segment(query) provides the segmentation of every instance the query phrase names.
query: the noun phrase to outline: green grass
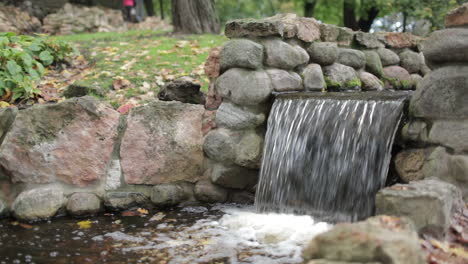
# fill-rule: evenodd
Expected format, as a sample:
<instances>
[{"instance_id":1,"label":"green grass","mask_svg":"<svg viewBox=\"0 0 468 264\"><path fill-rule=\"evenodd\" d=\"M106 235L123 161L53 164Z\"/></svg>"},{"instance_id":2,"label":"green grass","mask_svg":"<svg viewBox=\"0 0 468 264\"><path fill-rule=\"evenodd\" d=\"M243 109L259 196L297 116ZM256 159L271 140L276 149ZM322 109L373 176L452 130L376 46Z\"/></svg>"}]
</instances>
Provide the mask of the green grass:
<instances>
[{"instance_id":1,"label":"green grass","mask_svg":"<svg viewBox=\"0 0 468 264\"><path fill-rule=\"evenodd\" d=\"M221 35L172 35L167 31L129 31L121 33L103 33L81 34L54 37L56 38L74 43L92 65L91 69L82 80L78 80L81 85L93 87L104 92L108 100L115 106L124 104L132 98L139 102L147 100L142 96L149 93L156 94L162 85L174 79L184 76L190 76L200 81L202 85L202 90L206 91L208 84L208 79L204 76L203 65L207 58L211 48L222 45L228 38ZM113 91L111 88L115 79L122 78L131 81L131 87L122 91Z\"/></svg>"}]
</instances>

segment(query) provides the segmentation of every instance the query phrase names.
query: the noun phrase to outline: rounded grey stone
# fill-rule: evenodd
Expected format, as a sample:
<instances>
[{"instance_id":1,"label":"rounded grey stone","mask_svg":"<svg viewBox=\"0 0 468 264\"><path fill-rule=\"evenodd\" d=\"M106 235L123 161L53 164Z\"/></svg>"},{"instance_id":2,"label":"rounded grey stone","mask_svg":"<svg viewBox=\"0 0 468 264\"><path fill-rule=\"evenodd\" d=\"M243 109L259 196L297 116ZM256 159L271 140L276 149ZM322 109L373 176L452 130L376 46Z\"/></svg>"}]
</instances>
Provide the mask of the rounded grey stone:
<instances>
[{"instance_id":1,"label":"rounded grey stone","mask_svg":"<svg viewBox=\"0 0 468 264\"><path fill-rule=\"evenodd\" d=\"M262 155L263 148L264 136L263 136L252 130L244 132L239 141L235 146L235 161L234 159L235 164L245 167L252 168L260 168L261 159Z\"/></svg>"},{"instance_id":2,"label":"rounded grey stone","mask_svg":"<svg viewBox=\"0 0 468 264\"><path fill-rule=\"evenodd\" d=\"M413 87L417 87L418 84L422 81L423 77L421 75L417 74L412 74L410 75L411 77L411 82L413 86Z\"/></svg>"},{"instance_id":3,"label":"rounded grey stone","mask_svg":"<svg viewBox=\"0 0 468 264\"><path fill-rule=\"evenodd\" d=\"M410 101L410 111L413 116L431 119L466 119L468 115L468 66L447 66L433 71L424 77Z\"/></svg>"},{"instance_id":4,"label":"rounded grey stone","mask_svg":"<svg viewBox=\"0 0 468 264\"><path fill-rule=\"evenodd\" d=\"M332 42L313 42L307 49L308 52L310 57L310 61L325 66L333 64L337 59L338 57L338 47L336 43Z\"/></svg>"},{"instance_id":5,"label":"rounded grey stone","mask_svg":"<svg viewBox=\"0 0 468 264\"><path fill-rule=\"evenodd\" d=\"M351 67L337 63L335 63L329 66L325 66L323 69L324 74L327 85L327 89L332 89L345 90L350 89L352 90L359 89L361 85L360 80L357 75L356 71ZM356 88L354 82L359 82L359 86Z\"/></svg>"},{"instance_id":6,"label":"rounded grey stone","mask_svg":"<svg viewBox=\"0 0 468 264\"><path fill-rule=\"evenodd\" d=\"M373 51L364 51L366 58L366 64L365 68L367 72L371 73L376 76L380 78L383 74L383 68L380 57L377 52Z\"/></svg>"},{"instance_id":7,"label":"rounded grey stone","mask_svg":"<svg viewBox=\"0 0 468 264\"><path fill-rule=\"evenodd\" d=\"M184 193L184 189L180 186L176 184L172 183L166 183L164 184L159 184L154 186L151 191L151 202L157 206L172 206L177 205L184 201L188 196Z\"/></svg>"},{"instance_id":8,"label":"rounded grey stone","mask_svg":"<svg viewBox=\"0 0 468 264\"><path fill-rule=\"evenodd\" d=\"M297 73L293 72L289 72L284 70L278 69L269 69L267 70L266 70L271 79L272 84L274 91L278 92L293 91L299 91L304 90L301 77Z\"/></svg>"},{"instance_id":9,"label":"rounded grey stone","mask_svg":"<svg viewBox=\"0 0 468 264\"><path fill-rule=\"evenodd\" d=\"M301 47L297 45L291 45L285 42L278 38L270 38L262 41L266 52L266 57L265 61L266 65L274 68L278 68L287 70L291 70L300 65L306 64L309 60L309 56L307 52Z\"/></svg>"},{"instance_id":10,"label":"rounded grey stone","mask_svg":"<svg viewBox=\"0 0 468 264\"><path fill-rule=\"evenodd\" d=\"M121 192L108 192L104 199L104 205L108 208L112 210L118 210L116 211L128 209L134 206L147 206L150 201L148 196L142 193L138 192L129 192L123 191Z\"/></svg>"},{"instance_id":11,"label":"rounded grey stone","mask_svg":"<svg viewBox=\"0 0 468 264\"><path fill-rule=\"evenodd\" d=\"M368 91L374 90L380 91L384 89L383 84L383 82L378 78L372 74L367 72L360 72L359 75L359 77L362 83L362 89Z\"/></svg>"},{"instance_id":12,"label":"rounded grey stone","mask_svg":"<svg viewBox=\"0 0 468 264\"><path fill-rule=\"evenodd\" d=\"M266 118L264 113L262 113L261 107L256 106L254 107L248 107L236 105L226 100L225 99L218 109L216 113L216 124L218 127L222 127L234 129L238 130L243 129L256 127L264 123Z\"/></svg>"},{"instance_id":13,"label":"rounded grey stone","mask_svg":"<svg viewBox=\"0 0 468 264\"><path fill-rule=\"evenodd\" d=\"M219 163L213 163L211 169L211 173L210 177L212 182L218 185L229 188L239 189L243 189L251 187L257 183L258 177L258 170L249 169L235 165L227 165Z\"/></svg>"},{"instance_id":14,"label":"rounded grey stone","mask_svg":"<svg viewBox=\"0 0 468 264\"><path fill-rule=\"evenodd\" d=\"M428 66L434 69L445 63L468 63L468 28L451 28L437 31L432 33L429 38L425 41L423 52Z\"/></svg>"},{"instance_id":15,"label":"rounded grey stone","mask_svg":"<svg viewBox=\"0 0 468 264\"><path fill-rule=\"evenodd\" d=\"M355 35L355 39L358 44L367 48L373 49L374 48L383 48L386 46L381 42L380 42L376 35L368 33L362 32L357 32Z\"/></svg>"},{"instance_id":16,"label":"rounded grey stone","mask_svg":"<svg viewBox=\"0 0 468 264\"><path fill-rule=\"evenodd\" d=\"M439 120L433 122L429 132L428 139L427 139L430 143L442 145L451 149L456 153L468 152L468 120ZM468 182L468 176L467 179Z\"/></svg>"},{"instance_id":17,"label":"rounded grey stone","mask_svg":"<svg viewBox=\"0 0 468 264\"><path fill-rule=\"evenodd\" d=\"M221 69L224 70L231 68L240 67L240 68L257 69L262 67L263 61L263 46L250 40L244 39L235 39L228 42L223 46L221 50L220 59Z\"/></svg>"},{"instance_id":18,"label":"rounded grey stone","mask_svg":"<svg viewBox=\"0 0 468 264\"><path fill-rule=\"evenodd\" d=\"M404 68L410 73L417 73L421 71L422 66L424 63L424 58L420 54L410 50L407 50L399 54L400 58L400 65Z\"/></svg>"},{"instance_id":19,"label":"rounded grey stone","mask_svg":"<svg viewBox=\"0 0 468 264\"><path fill-rule=\"evenodd\" d=\"M203 149L207 157L220 162L230 162L234 161L235 157L235 145L237 140L231 131L223 128L219 128L211 131L206 135L203 145Z\"/></svg>"},{"instance_id":20,"label":"rounded grey stone","mask_svg":"<svg viewBox=\"0 0 468 264\"><path fill-rule=\"evenodd\" d=\"M210 182L209 180L201 180L196 183L194 191L195 197L198 201L209 203L224 202L227 200L228 193L227 190Z\"/></svg>"},{"instance_id":21,"label":"rounded grey stone","mask_svg":"<svg viewBox=\"0 0 468 264\"><path fill-rule=\"evenodd\" d=\"M318 64L309 64L302 70L301 74L303 78L303 79L305 90L310 91L321 91L326 87L324 78L321 66Z\"/></svg>"},{"instance_id":22,"label":"rounded grey stone","mask_svg":"<svg viewBox=\"0 0 468 264\"><path fill-rule=\"evenodd\" d=\"M338 63L352 67L355 69L359 69L363 68L366 64L366 57L364 53L358 50L341 48L339 51L337 61Z\"/></svg>"},{"instance_id":23,"label":"rounded grey stone","mask_svg":"<svg viewBox=\"0 0 468 264\"><path fill-rule=\"evenodd\" d=\"M45 187L43 188L39 188L26 191L23 192L18 195L12 205L12 210L15 217L22 220L31 221L51 218L56 215L59 210L64 207L67 202L67 200L61 188L55 187Z\"/></svg>"},{"instance_id":24,"label":"rounded grey stone","mask_svg":"<svg viewBox=\"0 0 468 264\"><path fill-rule=\"evenodd\" d=\"M239 105L255 105L267 101L270 96L273 89L272 86L271 81L268 75L265 71L254 71L237 68L233 68L222 74L216 81L216 87L221 96Z\"/></svg>"},{"instance_id":25,"label":"rounded grey stone","mask_svg":"<svg viewBox=\"0 0 468 264\"><path fill-rule=\"evenodd\" d=\"M68 213L72 215L78 216L95 214L99 212L101 208L101 200L93 193L74 193L68 198L67 209Z\"/></svg>"},{"instance_id":26,"label":"rounded grey stone","mask_svg":"<svg viewBox=\"0 0 468 264\"><path fill-rule=\"evenodd\" d=\"M396 53L389 49L384 48L380 48L376 50L376 51L380 57L381 61L383 67L394 65L398 65L400 63L400 59L398 55Z\"/></svg>"}]
</instances>

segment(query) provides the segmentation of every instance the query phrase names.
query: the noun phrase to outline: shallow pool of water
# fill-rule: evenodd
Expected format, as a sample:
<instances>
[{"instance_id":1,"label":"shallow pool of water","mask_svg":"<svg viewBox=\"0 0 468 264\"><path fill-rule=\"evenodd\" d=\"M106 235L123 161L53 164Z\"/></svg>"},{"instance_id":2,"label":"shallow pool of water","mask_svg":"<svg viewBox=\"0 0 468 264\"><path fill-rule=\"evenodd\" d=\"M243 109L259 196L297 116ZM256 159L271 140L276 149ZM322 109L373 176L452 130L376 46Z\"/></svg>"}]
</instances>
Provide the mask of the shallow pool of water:
<instances>
[{"instance_id":1,"label":"shallow pool of water","mask_svg":"<svg viewBox=\"0 0 468 264\"><path fill-rule=\"evenodd\" d=\"M233 205L215 205L213 206L195 206L179 208L166 211L153 211L146 215L124 216L120 213L102 215L90 218L80 219L63 217L40 223L24 224L11 220L1 220L0 225L0 263L68 263L114 263L118 264L135 263L158 263L162 264L203 263L296 263L302 262L301 251L308 241L316 235L329 229L330 225L323 223L316 223L311 217L280 214L256 214L252 207ZM123 215L133 215L127 212Z\"/></svg>"}]
</instances>

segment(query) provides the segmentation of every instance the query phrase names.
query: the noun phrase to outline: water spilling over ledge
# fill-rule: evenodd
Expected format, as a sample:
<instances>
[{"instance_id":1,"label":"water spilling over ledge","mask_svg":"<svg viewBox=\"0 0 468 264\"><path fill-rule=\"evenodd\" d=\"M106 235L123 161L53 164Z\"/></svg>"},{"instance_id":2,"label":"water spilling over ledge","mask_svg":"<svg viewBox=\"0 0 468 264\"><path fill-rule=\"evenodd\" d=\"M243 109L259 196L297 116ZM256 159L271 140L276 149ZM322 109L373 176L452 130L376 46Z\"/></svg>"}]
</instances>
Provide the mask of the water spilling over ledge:
<instances>
[{"instance_id":1,"label":"water spilling over ledge","mask_svg":"<svg viewBox=\"0 0 468 264\"><path fill-rule=\"evenodd\" d=\"M255 202L258 211L265 212L269 211L310 214L327 221L354 221L371 216L374 209L374 199L376 192L384 186L390 161L392 144L403 110L405 94L395 93L386 93L379 95L373 92L368 95L348 93L329 93L317 96L310 96L306 93L278 95L269 117L263 159Z\"/></svg>"}]
</instances>

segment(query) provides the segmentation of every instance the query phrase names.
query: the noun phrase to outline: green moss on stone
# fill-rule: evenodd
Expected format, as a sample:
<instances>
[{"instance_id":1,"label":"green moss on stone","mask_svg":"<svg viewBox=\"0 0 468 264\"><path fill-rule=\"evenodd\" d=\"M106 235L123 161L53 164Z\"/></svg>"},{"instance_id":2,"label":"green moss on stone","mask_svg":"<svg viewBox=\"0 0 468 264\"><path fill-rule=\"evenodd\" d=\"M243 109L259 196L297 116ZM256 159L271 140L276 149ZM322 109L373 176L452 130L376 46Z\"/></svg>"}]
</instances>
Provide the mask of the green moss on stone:
<instances>
[{"instance_id":1,"label":"green moss on stone","mask_svg":"<svg viewBox=\"0 0 468 264\"><path fill-rule=\"evenodd\" d=\"M409 90L411 89L413 85L411 81L407 80L403 80L399 83L401 83L401 88L405 90Z\"/></svg>"},{"instance_id":2,"label":"green moss on stone","mask_svg":"<svg viewBox=\"0 0 468 264\"><path fill-rule=\"evenodd\" d=\"M346 82L344 86L346 90L347 89L352 89L357 87L361 87L362 85L362 83L360 79L359 78L355 78L355 79L350 80Z\"/></svg>"},{"instance_id":3,"label":"green moss on stone","mask_svg":"<svg viewBox=\"0 0 468 264\"><path fill-rule=\"evenodd\" d=\"M342 84L331 79L327 76L325 76L325 85L327 88L336 89L340 89L342 86Z\"/></svg>"}]
</instances>

